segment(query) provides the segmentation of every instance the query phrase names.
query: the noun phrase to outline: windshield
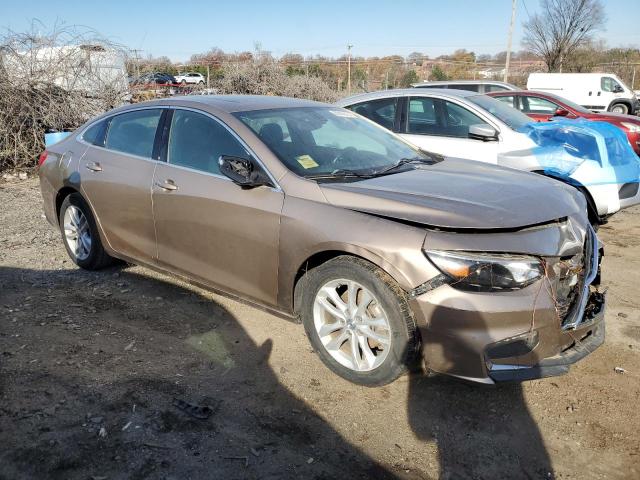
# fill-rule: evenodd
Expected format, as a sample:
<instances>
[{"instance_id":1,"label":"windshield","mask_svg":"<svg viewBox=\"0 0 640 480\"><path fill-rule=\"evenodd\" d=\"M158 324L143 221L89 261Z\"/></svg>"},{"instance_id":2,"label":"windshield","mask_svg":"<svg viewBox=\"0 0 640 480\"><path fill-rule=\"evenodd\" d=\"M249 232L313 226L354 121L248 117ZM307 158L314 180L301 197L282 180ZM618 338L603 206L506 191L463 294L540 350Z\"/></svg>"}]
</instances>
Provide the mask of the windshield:
<instances>
[{"instance_id":1,"label":"windshield","mask_svg":"<svg viewBox=\"0 0 640 480\"><path fill-rule=\"evenodd\" d=\"M494 98L483 95L476 95L472 96L466 97L467 100L477 105L490 113L512 129L514 130L518 130L527 124L532 122L532 119L518 110Z\"/></svg>"},{"instance_id":2,"label":"windshield","mask_svg":"<svg viewBox=\"0 0 640 480\"><path fill-rule=\"evenodd\" d=\"M304 107L240 112L233 114L254 132L289 169L301 176L309 178L333 175L344 175L348 174L375 175L387 168L406 160L426 161L434 160L423 152L407 143L385 129L349 111L335 107Z\"/></svg>"}]
</instances>

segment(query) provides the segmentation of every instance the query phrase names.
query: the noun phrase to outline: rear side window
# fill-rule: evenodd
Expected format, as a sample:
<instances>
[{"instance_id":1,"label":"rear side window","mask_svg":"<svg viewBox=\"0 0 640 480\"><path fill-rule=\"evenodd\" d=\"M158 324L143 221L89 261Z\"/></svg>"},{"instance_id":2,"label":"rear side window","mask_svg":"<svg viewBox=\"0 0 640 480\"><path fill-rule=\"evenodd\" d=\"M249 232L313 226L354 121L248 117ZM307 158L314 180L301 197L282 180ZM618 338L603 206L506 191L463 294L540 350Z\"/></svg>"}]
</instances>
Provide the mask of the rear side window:
<instances>
[{"instance_id":1,"label":"rear side window","mask_svg":"<svg viewBox=\"0 0 640 480\"><path fill-rule=\"evenodd\" d=\"M557 109L558 109L558 105L546 99L541 98L537 97L527 96L522 96L523 107L522 111L526 113L543 114L554 114Z\"/></svg>"},{"instance_id":2,"label":"rear side window","mask_svg":"<svg viewBox=\"0 0 640 480\"><path fill-rule=\"evenodd\" d=\"M484 85L485 93L492 92L506 91L509 89L503 86L491 84L486 84Z\"/></svg>"},{"instance_id":3,"label":"rear side window","mask_svg":"<svg viewBox=\"0 0 640 480\"><path fill-rule=\"evenodd\" d=\"M104 120L93 125L86 130L82 136L82 139L86 142L93 145L100 146L104 146L104 141L105 129L107 122Z\"/></svg>"},{"instance_id":4,"label":"rear side window","mask_svg":"<svg viewBox=\"0 0 640 480\"><path fill-rule=\"evenodd\" d=\"M437 135L441 133L438 127L435 104L437 100L426 97L412 98L409 100L408 119L408 133L414 134Z\"/></svg>"},{"instance_id":5,"label":"rear side window","mask_svg":"<svg viewBox=\"0 0 640 480\"><path fill-rule=\"evenodd\" d=\"M205 115L191 111L178 109L174 111L171 123L167 159L170 164L186 167L209 173L220 174L218 161L220 156L225 155L247 158L249 154L236 138L220 123Z\"/></svg>"},{"instance_id":6,"label":"rear side window","mask_svg":"<svg viewBox=\"0 0 640 480\"><path fill-rule=\"evenodd\" d=\"M468 91L477 92L479 91L479 85L475 84L449 84L448 87L450 89L464 90Z\"/></svg>"},{"instance_id":7,"label":"rear side window","mask_svg":"<svg viewBox=\"0 0 640 480\"><path fill-rule=\"evenodd\" d=\"M500 101L512 107L517 108L515 102L515 96L510 95L508 96L499 96L493 97Z\"/></svg>"},{"instance_id":8,"label":"rear side window","mask_svg":"<svg viewBox=\"0 0 640 480\"><path fill-rule=\"evenodd\" d=\"M394 128L397 106L397 98L387 98L361 103L347 108L369 119L390 130Z\"/></svg>"},{"instance_id":9,"label":"rear side window","mask_svg":"<svg viewBox=\"0 0 640 480\"><path fill-rule=\"evenodd\" d=\"M162 111L161 109L149 109L131 112L118 115L112 118L109 127L106 139L105 145L108 149L151 159L153 150L155 135Z\"/></svg>"}]
</instances>

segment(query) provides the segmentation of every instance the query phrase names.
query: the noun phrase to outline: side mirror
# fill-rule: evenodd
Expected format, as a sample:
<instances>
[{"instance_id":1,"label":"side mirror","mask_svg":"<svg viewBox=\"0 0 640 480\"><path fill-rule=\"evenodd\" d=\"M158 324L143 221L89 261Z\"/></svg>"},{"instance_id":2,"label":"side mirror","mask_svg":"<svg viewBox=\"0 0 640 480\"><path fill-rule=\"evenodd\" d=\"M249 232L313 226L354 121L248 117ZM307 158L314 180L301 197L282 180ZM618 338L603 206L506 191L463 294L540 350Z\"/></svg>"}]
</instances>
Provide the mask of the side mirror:
<instances>
[{"instance_id":1,"label":"side mirror","mask_svg":"<svg viewBox=\"0 0 640 480\"><path fill-rule=\"evenodd\" d=\"M218 162L221 173L228 177L235 183L244 188L252 188L264 185L272 185L271 181L262 168L254 160L247 158L225 155L221 155Z\"/></svg>"},{"instance_id":2,"label":"side mirror","mask_svg":"<svg viewBox=\"0 0 640 480\"><path fill-rule=\"evenodd\" d=\"M554 114L554 116L566 117L569 115L569 111L565 109L558 107L560 108L557 108Z\"/></svg>"},{"instance_id":3,"label":"side mirror","mask_svg":"<svg viewBox=\"0 0 640 480\"><path fill-rule=\"evenodd\" d=\"M624 92L624 89L619 85L615 85L613 88L613 93L620 93Z\"/></svg>"},{"instance_id":4,"label":"side mirror","mask_svg":"<svg viewBox=\"0 0 640 480\"><path fill-rule=\"evenodd\" d=\"M490 141L498 141L498 132L489 124L484 123L482 124L475 124L470 126L468 136L469 138L474 139L481 140L485 142Z\"/></svg>"}]
</instances>

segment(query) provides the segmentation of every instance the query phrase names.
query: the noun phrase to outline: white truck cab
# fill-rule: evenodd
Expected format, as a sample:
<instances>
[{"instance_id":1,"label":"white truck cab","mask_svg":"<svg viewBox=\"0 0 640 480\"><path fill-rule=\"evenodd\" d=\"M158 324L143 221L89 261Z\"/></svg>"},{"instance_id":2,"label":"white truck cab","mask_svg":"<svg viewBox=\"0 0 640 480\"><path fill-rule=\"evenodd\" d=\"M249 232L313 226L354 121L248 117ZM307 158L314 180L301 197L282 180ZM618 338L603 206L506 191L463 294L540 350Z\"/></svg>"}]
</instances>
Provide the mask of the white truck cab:
<instances>
[{"instance_id":1,"label":"white truck cab","mask_svg":"<svg viewBox=\"0 0 640 480\"><path fill-rule=\"evenodd\" d=\"M558 95L581 105L586 108L595 112L607 111L624 114L636 114L640 105L634 91L624 84L622 80L614 74L602 73L531 73L528 78L527 89L551 93Z\"/></svg>"}]
</instances>

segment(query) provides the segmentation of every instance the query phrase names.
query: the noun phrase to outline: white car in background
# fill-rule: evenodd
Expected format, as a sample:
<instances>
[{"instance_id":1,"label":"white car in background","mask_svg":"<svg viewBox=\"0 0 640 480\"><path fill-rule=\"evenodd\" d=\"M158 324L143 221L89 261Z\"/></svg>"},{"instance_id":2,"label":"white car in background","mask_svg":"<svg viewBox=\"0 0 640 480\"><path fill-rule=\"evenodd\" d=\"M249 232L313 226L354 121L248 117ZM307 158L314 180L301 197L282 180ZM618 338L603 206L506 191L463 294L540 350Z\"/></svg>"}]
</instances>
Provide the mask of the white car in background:
<instances>
[{"instance_id":1,"label":"white car in background","mask_svg":"<svg viewBox=\"0 0 640 480\"><path fill-rule=\"evenodd\" d=\"M177 83L186 84L190 84L203 85L205 82L205 78L202 74L195 72L189 72L176 75L175 76Z\"/></svg>"},{"instance_id":2,"label":"white car in background","mask_svg":"<svg viewBox=\"0 0 640 480\"><path fill-rule=\"evenodd\" d=\"M552 174L540 161L555 163L557 158L537 154L541 147L525 132L525 126L533 122L531 118L504 103L488 96L468 91L449 89L414 88L375 92L352 96L338 101L336 105L349 109L399 134L410 142L424 150L451 157L475 160L549 175L576 186L585 194L590 208L590 218L594 224L601 223L609 216L623 208L640 203L639 181L636 163L631 166L632 174L626 180L600 181L606 174L600 163L583 157L578 159L579 167L568 169L566 176ZM559 157L556 162L560 168L564 167ZM598 155L607 155L606 150Z\"/></svg>"}]
</instances>

